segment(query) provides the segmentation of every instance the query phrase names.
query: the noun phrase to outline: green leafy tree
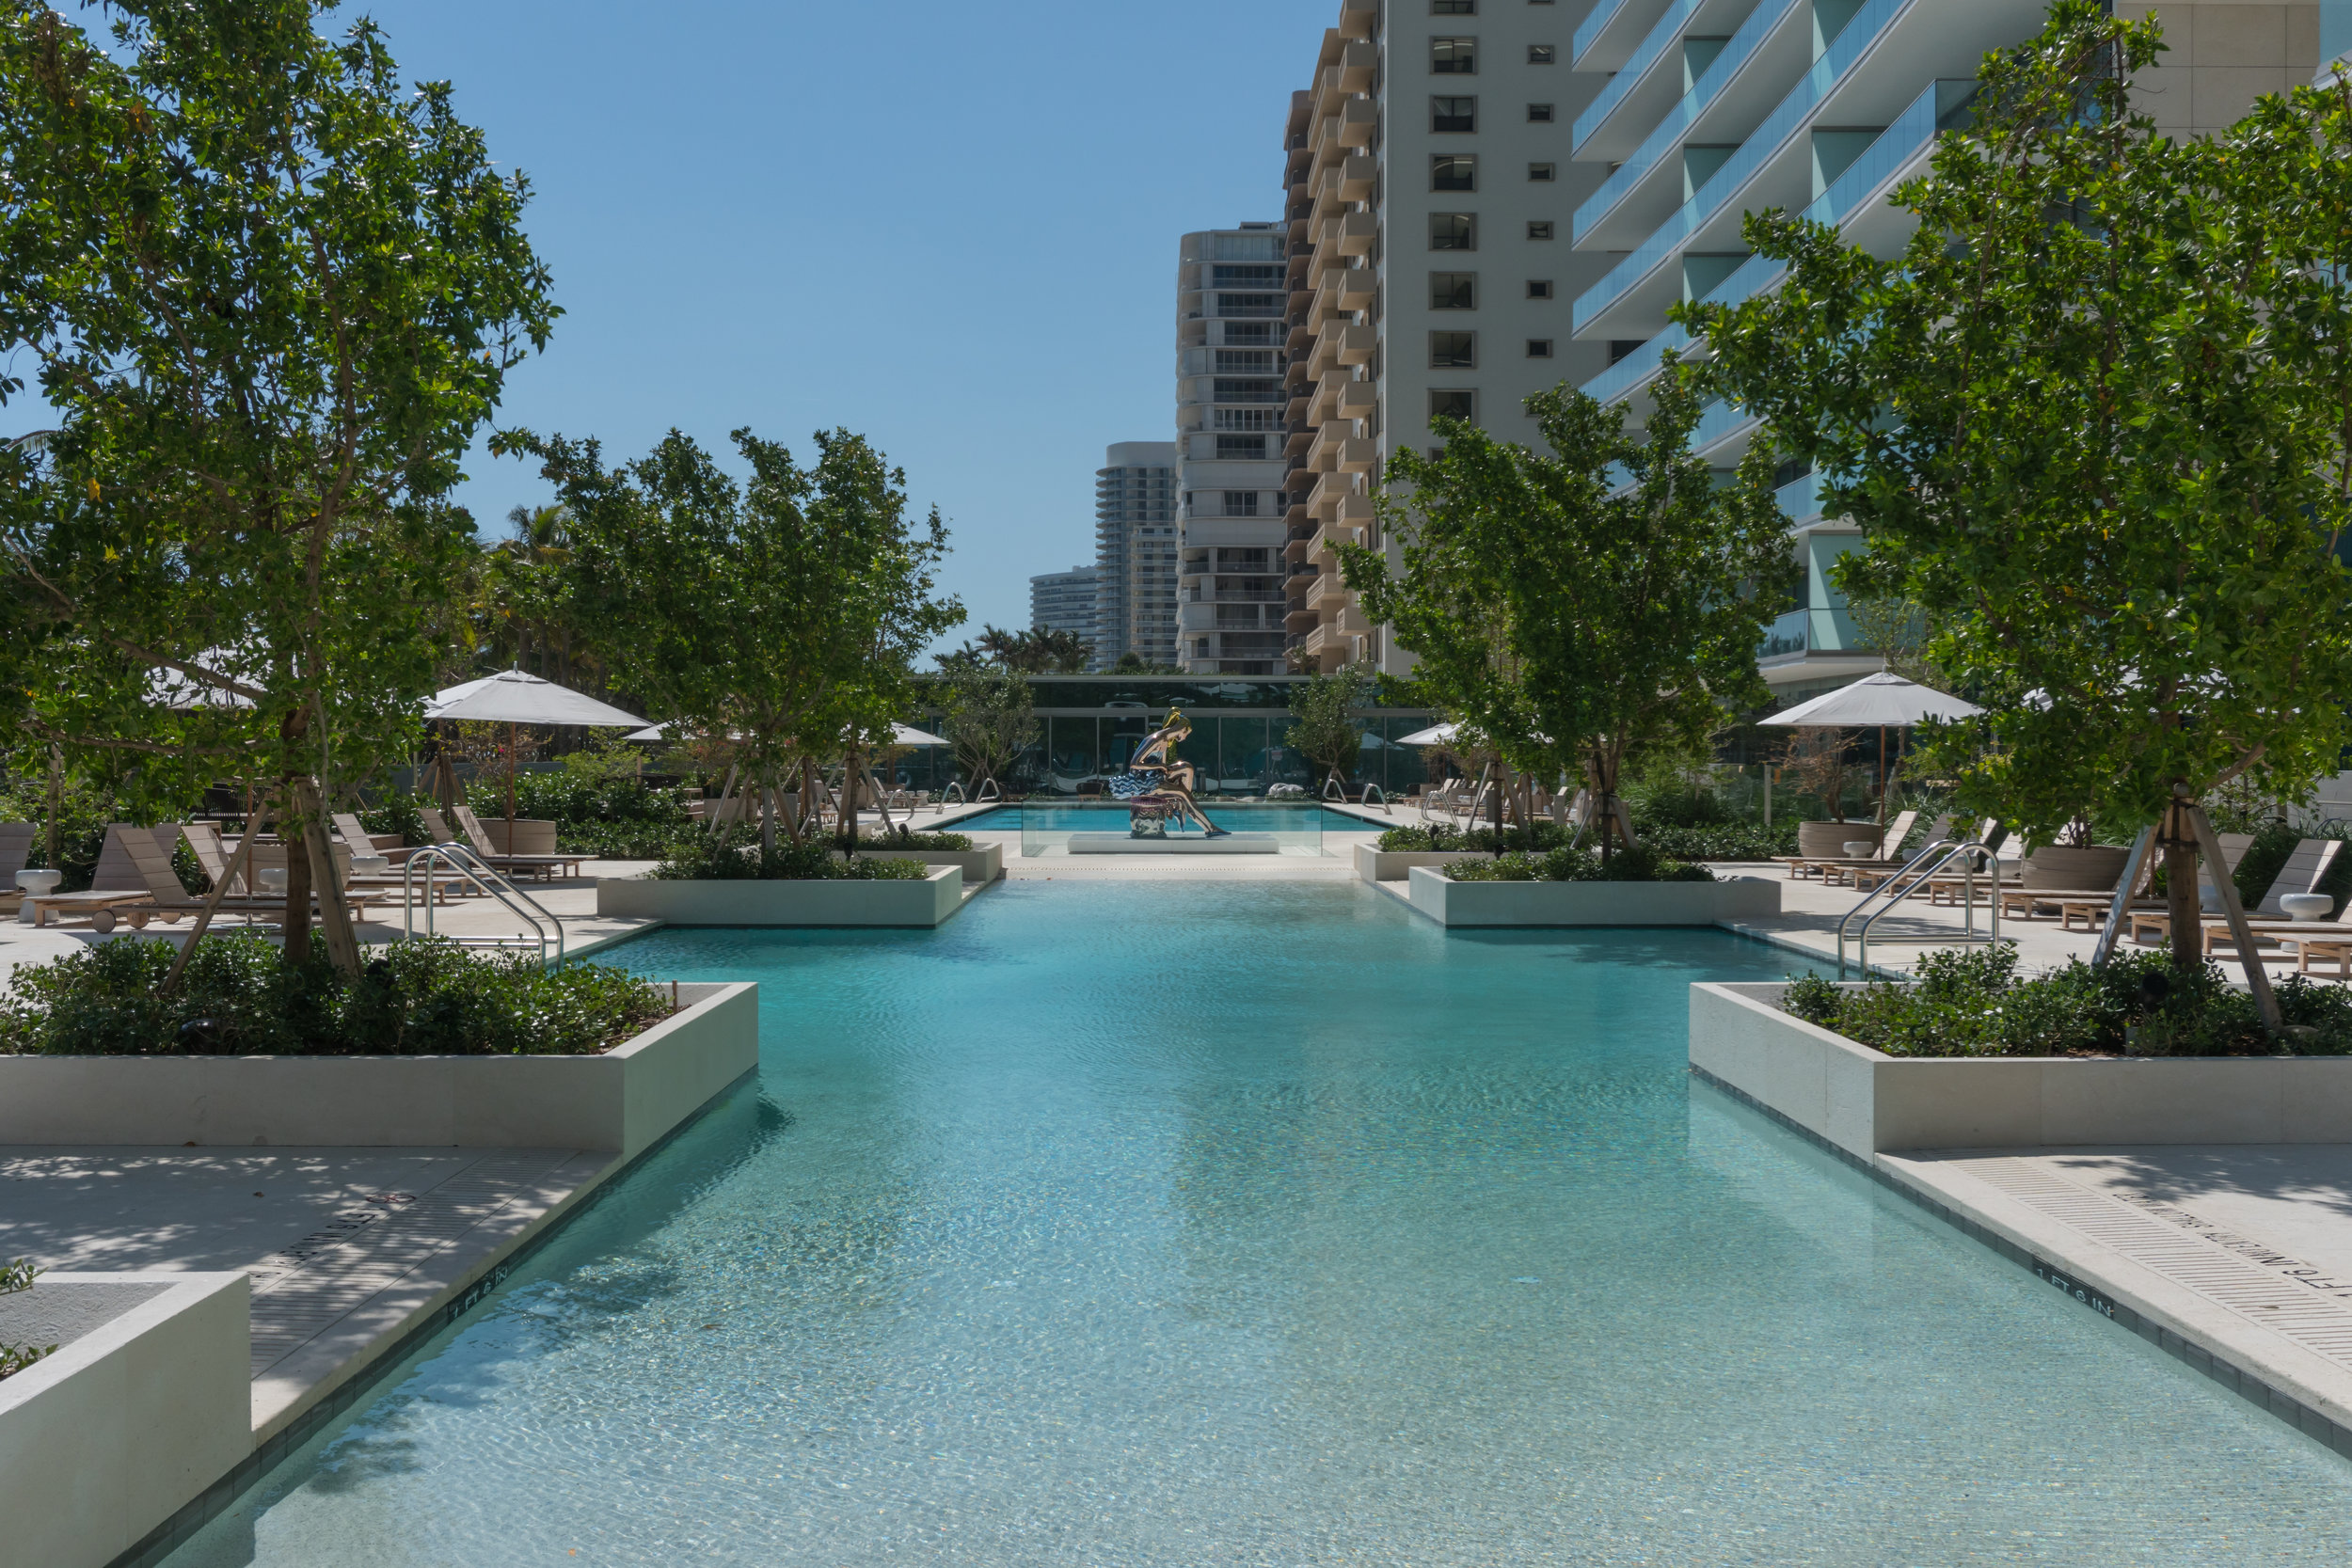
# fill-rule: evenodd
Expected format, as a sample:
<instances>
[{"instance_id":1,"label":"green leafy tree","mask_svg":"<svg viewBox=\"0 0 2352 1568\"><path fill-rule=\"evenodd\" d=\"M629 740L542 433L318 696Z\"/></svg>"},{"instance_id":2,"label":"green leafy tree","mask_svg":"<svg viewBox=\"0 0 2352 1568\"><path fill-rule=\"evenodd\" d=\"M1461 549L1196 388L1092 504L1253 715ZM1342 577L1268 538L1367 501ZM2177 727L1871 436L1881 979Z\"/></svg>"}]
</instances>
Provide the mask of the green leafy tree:
<instances>
[{"instance_id":1,"label":"green leafy tree","mask_svg":"<svg viewBox=\"0 0 2352 1568\"><path fill-rule=\"evenodd\" d=\"M1325 780L1337 776L1343 784L1351 780L1359 764L1365 727L1352 713L1368 702L1374 682L1373 673L1362 665L1350 665L1327 673L1319 673L1292 688L1289 705L1294 721L1286 733L1285 743L1310 759Z\"/></svg>"},{"instance_id":2,"label":"green leafy tree","mask_svg":"<svg viewBox=\"0 0 2352 1568\"><path fill-rule=\"evenodd\" d=\"M2132 111L2126 81L2158 57L2157 24L2111 19L2087 0L2063 0L2032 43L1984 62L1972 129L1941 140L1929 174L1895 195L1920 223L1909 247L1886 261L1841 243L1833 230L1774 214L1749 219L1751 246L1788 265L1780 290L1730 309L1700 306L1682 318L1715 347L1717 380L1823 473L1825 510L1855 518L1870 547L1843 567L1848 593L1915 603L1935 631L1927 657L1991 713L1979 723L1927 731L1926 764L1956 783L1963 811L2004 817L2040 839L2099 809L2144 823L2164 819L2176 966L2199 964L2192 847L2175 807L2239 778L2292 800L2335 767L2349 736L2340 693L2352 689L2352 601L2343 565L2352 404L2352 87L2267 98L2223 136L2176 142Z\"/></svg>"},{"instance_id":3,"label":"green leafy tree","mask_svg":"<svg viewBox=\"0 0 2352 1568\"><path fill-rule=\"evenodd\" d=\"M1687 371L1669 364L1645 433L1627 433L1620 412L1565 387L1527 400L1549 451L1506 443L1461 421L1438 421L1446 446L1436 459L1401 448L1391 458L1379 504L1385 529L1404 542L1401 575L1366 546L1342 546L1345 582L1417 657L1421 689L1520 773L1548 778L1564 769L1590 781L1600 812L1602 857L1610 855L1622 769L1628 754L1649 745L1701 745L1729 712L1755 709L1770 700L1755 663L1765 625L1782 609L1795 569L1783 517L1772 500L1769 452L1753 450L1735 483L1723 488L1688 445L1699 411Z\"/></svg>"},{"instance_id":4,"label":"green leafy tree","mask_svg":"<svg viewBox=\"0 0 2352 1568\"><path fill-rule=\"evenodd\" d=\"M932 597L946 531L936 512L921 522L910 517L903 476L862 437L844 431L817 434L815 465L799 467L786 448L738 429L732 437L752 476L739 485L694 441L673 430L647 457L607 470L597 443L514 433L500 438L501 449L536 454L567 512L581 612L621 684L690 732L723 740L763 803L794 774L840 758L849 765L844 835L853 833L863 758L888 746L892 721L914 702L914 657L964 614L957 600ZM776 814L763 810L762 853L774 850Z\"/></svg>"},{"instance_id":5,"label":"green leafy tree","mask_svg":"<svg viewBox=\"0 0 2352 1568\"><path fill-rule=\"evenodd\" d=\"M1005 668L974 665L953 667L933 689L945 715L945 730L970 789L976 793L986 781L995 779L1003 789L1002 771L1041 736L1029 683L1021 673Z\"/></svg>"},{"instance_id":6,"label":"green leafy tree","mask_svg":"<svg viewBox=\"0 0 2352 1568\"><path fill-rule=\"evenodd\" d=\"M505 372L545 339L557 311L519 223L528 186L493 169L481 134L455 118L447 84L405 85L377 28L363 20L335 40L318 35L310 0L110 0L112 55L53 9L11 0L0 7L0 364L32 365L57 428L0 453L0 569L6 576L0 676L20 742L39 757L48 745L133 799L179 797L215 777L260 779L308 853L290 857L288 956L308 956L310 888L318 888L327 954L346 973L359 962L348 911L331 876L324 798L411 752L420 701L435 685L439 604L473 534L470 519L448 502L465 450L499 402Z\"/></svg>"}]
</instances>

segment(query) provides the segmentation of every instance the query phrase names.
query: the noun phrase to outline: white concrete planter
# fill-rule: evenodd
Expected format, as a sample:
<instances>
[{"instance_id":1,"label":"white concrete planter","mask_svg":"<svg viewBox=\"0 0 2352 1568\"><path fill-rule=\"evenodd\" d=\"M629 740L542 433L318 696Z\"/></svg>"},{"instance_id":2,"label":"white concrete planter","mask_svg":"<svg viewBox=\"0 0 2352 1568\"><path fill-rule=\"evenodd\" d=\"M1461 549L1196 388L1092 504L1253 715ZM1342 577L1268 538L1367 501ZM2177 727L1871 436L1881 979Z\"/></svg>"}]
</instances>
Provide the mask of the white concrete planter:
<instances>
[{"instance_id":1,"label":"white concrete planter","mask_svg":"<svg viewBox=\"0 0 2352 1568\"><path fill-rule=\"evenodd\" d=\"M614 1151L628 1159L651 1145L757 1065L757 986L750 984L680 985L682 1010L609 1052L594 1056L363 1056L344 1057L0 1056L0 1144L550 1148Z\"/></svg>"},{"instance_id":2,"label":"white concrete planter","mask_svg":"<svg viewBox=\"0 0 2352 1568\"><path fill-rule=\"evenodd\" d=\"M1448 927L1643 927L1711 925L1729 920L1774 916L1780 913L1780 881L1743 878L1711 882L1452 881L1438 869L1419 866L1408 873L1409 902L1414 910Z\"/></svg>"},{"instance_id":3,"label":"white concrete planter","mask_svg":"<svg viewBox=\"0 0 2352 1568\"><path fill-rule=\"evenodd\" d=\"M252 1452L248 1282L243 1273L45 1275L30 1291L0 1298L0 1341L60 1345L56 1353L0 1383L0 1561L41 1568L104 1568Z\"/></svg>"},{"instance_id":4,"label":"white concrete planter","mask_svg":"<svg viewBox=\"0 0 2352 1568\"><path fill-rule=\"evenodd\" d=\"M1353 850L1356 872L1360 879L1367 882L1405 880L1411 869L1418 866L1439 867L1466 860L1486 858L1478 851L1416 851L1382 852L1373 845L1357 844Z\"/></svg>"},{"instance_id":5,"label":"white concrete planter","mask_svg":"<svg viewBox=\"0 0 2352 1568\"><path fill-rule=\"evenodd\" d=\"M2352 1138L2352 1058L1899 1058L1886 1055L1780 1011L1781 984L1696 984L1692 989L1688 1048L1691 1065L1836 1146L1867 1161L1873 1153L1910 1150L2145 1144L2255 1144L2343 1143Z\"/></svg>"},{"instance_id":6,"label":"white concrete planter","mask_svg":"<svg viewBox=\"0 0 2352 1568\"><path fill-rule=\"evenodd\" d=\"M602 917L654 919L679 926L818 927L937 927L961 910L964 877L960 865L939 865L924 880L659 880L647 879L600 879L597 882L597 914Z\"/></svg>"},{"instance_id":7,"label":"white concrete planter","mask_svg":"<svg viewBox=\"0 0 2352 1568\"><path fill-rule=\"evenodd\" d=\"M956 865L962 871L964 886L982 887L1004 878L1003 848L1001 843L977 844L972 850L914 849L899 850L885 847L865 849L860 853L876 857L914 860L931 865ZM836 851L834 859L844 858Z\"/></svg>"}]
</instances>

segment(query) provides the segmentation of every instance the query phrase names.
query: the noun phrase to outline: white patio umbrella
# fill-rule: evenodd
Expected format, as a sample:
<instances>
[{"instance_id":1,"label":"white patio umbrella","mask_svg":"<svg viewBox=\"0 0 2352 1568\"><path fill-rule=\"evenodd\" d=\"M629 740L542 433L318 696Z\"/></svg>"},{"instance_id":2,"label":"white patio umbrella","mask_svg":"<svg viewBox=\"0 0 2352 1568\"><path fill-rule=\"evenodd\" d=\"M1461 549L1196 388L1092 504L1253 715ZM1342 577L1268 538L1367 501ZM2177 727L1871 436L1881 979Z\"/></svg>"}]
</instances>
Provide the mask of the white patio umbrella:
<instances>
[{"instance_id":1,"label":"white patio umbrella","mask_svg":"<svg viewBox=\"0 0 2352 1568\"><path fill-rule=\"evenodd\" d=\"M1395 744L1409 747L1416 746L1451 744L1460 727L1454 722L1442 722L1400 738Z\"/></svg>"},{"instance_id":2,"label":"white patio umbrella","mask_svg":"<svg viewBox=\"0 0 2352 1568\"><path fill-rule=\"evenodd\" d=\"M507 784L508 845L512 849L515 811L515 729L519 725L575 725L598 728L642 727L645 721L596 699L516 669L461 684L437 693L424 711L426 720L503 722L509 725L509 774Z\"/></svg>"},{"instance_id":3,"label":"white patio umbrella","mask_svg":"<svg viewBox=\"0 0 2352 1568\"><path fill-rule=\"evenodd\" d=\"M1877 728L1880 732L1880 789L1883 822L1886 777L1885 729L1911 727L1927 720L1948 721L1976 716L1985 711L1976 705L1884 671L1760 721L1766 726L1798 728Z\"/></svg>"}]
</instances>

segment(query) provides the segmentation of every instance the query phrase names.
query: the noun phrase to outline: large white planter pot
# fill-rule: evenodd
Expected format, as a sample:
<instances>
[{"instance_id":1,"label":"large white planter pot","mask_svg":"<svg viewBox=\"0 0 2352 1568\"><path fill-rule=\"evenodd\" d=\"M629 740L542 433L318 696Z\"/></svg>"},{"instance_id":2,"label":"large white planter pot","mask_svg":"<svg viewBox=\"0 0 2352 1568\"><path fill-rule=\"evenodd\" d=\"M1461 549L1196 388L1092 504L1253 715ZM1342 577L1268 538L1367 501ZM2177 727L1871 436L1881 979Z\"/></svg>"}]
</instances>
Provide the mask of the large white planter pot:
<instances>
[{"instance_id":1,"label":"large white planter pot","mask_svg":"<svg viewBox=\"0 0 2352 1568\"><path fill-rule=\"evenodd\" d=\"M0 1562L43 1568L104 1568L252 1453L248 1279L237 1273L42 1275L30 1291L0 1297L0 1342L58 1344L58 1351L0 1384Z\"/></svg>"},{"instance_id":2,"label":"large white planter pot","mask_svg":"<svg viewBox=\"0 0 2352 1568\"><path fill-rule=\"evenodd\" d=\"M1690 1002L1689 1057L1692 1067L1866 1162L1874 1153L1911 1150L2148 1144L2342 1144L2352 1134L2352 1058L1899 1058L1886 1055L1779 1010L1783 984L1693 984Z\"/></svg>"},{"instance_id":3,"label":"large white planter pot","mask_svg":"<svg viewBox=\"0 0 2352 1568\"><path fill-rule=\"evenodd\" d=\"M1883 840L1883 829L1875 823L1864 822L1808 821L1800 823L1798 831L1798 853L1808 858L1827 859L1845 858L1847 842L1868 841L1874 847Z\"/></svg>"},{"instance_id":4,"label":"large white planter pot","mask_svg":"<svg viewBox=\"0 0 2352 1568\"><path fill-rule=\"evenodd\" d=\"M2112 888L2121 879L2129 862L2129 848L2119 847L2080 847L2047 846L2037 847L2023 864L2023 886L2026 889L2042 888L2059 891L2094 891Z\"/></svg>"},{"instance_id":5,"label":"large white planter pot","mask_svg":"<svg viewBox=\"0 0 2352 1568\"><path fill-rule=\"evenodd\" d=\"M1451 881L1439 868L1416 867L1407 874L1411 908L1446 927L1607 927L1714 925L1724 921L1778 915L1782 884L1776 879L1746 879L1703 882Z\"/></svg>"},{"instance_id":6,"label":"large white planter pot","mask_svg":"<svg viewBox=\"0 0 2352 1568\"><path fill-rule=\"evenodd\" d=\"M597 913L603 917L659 920L678 926L818 927L936 927L958 912L963 901L963 872L959 865L939 865L921 880L658 880L647 879L600 879L597 882Z\"/></svg>"},{"instance_id":7,"label":"large white planter pot","mask_svg":"<svg viewBox=\"0 0 2352 1568\"><path fill-rule=\"evenodd\" d=\"M1479 851L1415 851L1383 852L1372 845L1357 844L1353 850L1355 868L1359 879L1369 882L1404 880L1415 866L1439 867L1467 860L1486 858Z\"/></svg>"},{"instance_id":8,"label":"large white planter pot","mask_svg":"<svg viewBox=\"0 0 2352 1568\"><path fill-rule=\"evenodd\" d=\"M614 1151L628 1159L653 1144L757 1065L756 985L692 984L677 988L683 1010L599 1055L272 1057L0 1055L0 1144L548 1148Z\"/></svg>"}]
</instances>

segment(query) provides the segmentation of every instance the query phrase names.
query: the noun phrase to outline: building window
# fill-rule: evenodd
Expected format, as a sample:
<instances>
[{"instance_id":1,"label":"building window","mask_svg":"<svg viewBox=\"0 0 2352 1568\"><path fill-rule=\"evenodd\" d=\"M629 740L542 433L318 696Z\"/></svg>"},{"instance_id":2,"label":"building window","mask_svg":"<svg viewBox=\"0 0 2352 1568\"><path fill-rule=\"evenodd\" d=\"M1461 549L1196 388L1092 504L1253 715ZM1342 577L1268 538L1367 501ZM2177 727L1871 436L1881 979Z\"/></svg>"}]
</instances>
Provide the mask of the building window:
<instances>
[{"instance_id":1,"label":"building window","mask_svg":"<svg viewBox=\"0 0 2352 1568\"><path fill-rule=\"evenodd\" d=\"M1448 389L1431 388L1429 395L1430 419L1448 418L1474 423L1476 417L1476 393L1474 389Z\"/></svg>"},{"instance_id":2,"label":"building window","mask_svg":"<svg viewBox=\"0 0 2352 1568\"><path fill-rule=\"evenodd\" d=\"M1430 368L1476 368L1476 334L1472 332L1452 331L1434 331L1429 334Z\"/></svg>"},{"instance_id":3,"label":"building window","mask_svg":"<svg viewBox=\"0 0 2352 1568\"><path fill-rule=\"evenodd\" d=\"M1218 435L1216 438L1216 454L1219 460L1256 460L1264 458L1264 436L1257 435Z\"/></svg>"},{"instance_id":4,"label":"building window","mask_svg":"<svg viewBox=\"0 0 2352 1568\"><path fill-rule=\"evenodd\" d=\"M1454 272L1433 272L1430 276L1431 309L1468 310L1476 309L1476 275L1472 273Z\"/></svg>"},{"instance_id":5,"label":"building window","mask_svg":"<svg viewBox=\"0 0 2352 1568\"><path fill-rule=\"evenodd\" d=\"M1477 15L1476 0L1431 0L1431 15Z\"/></svg>"},{"instance_id":6,"label":"building window","mask_svg":"<svg viewBox=\"0 0 2352 1568\"><path fill-rule=\"evenodd\" d=\"M1474 251L1476 247L1476 227L1474 214L1431 214L1430 218L1430 248L1434 251Z\"/></svg>"},{"instance_id":7,"label":"building window","mask_svg":"<svg viewBox=\"0 0 2352 1568\"><path fill-rule=\"evenodd\" d=\"M1529 123L1552 123L1554 119L1554 106L1549 103L1529 103L1527 117Z\"/></svg>"},{"instance_id":8,"label":"building window","mask_svg":"<svg viewBox=\"0 0 2352 1568\"><path fill-rule=\"evenodd\" d=\"M1551 279L1530 279L1526 286L1526 298L1540 300L1554 298L1554 287Z\"/></svg>"},{"instance_id":9,"label":"building window","mask_svg":"<svg viewBox=\"0 0 2352 1568\"><path fill-rule=\"evenodd\" d=\"M1433 133L1473 133L1476 128L1476 98L1469 96L1434 96L1431 100L1431 129Z\"/></svg>"},{"instance_id":10,"label":"building window","mask_svg":"<svg viewBox=\"0 0 2352 1568\"><path fill-rule=\"evenodd\" d=\"M1470 38L1433 38L1431 71L1437 74L1476 74L1476 40Z\"/></svg>"},{"instance_id":11,"label":"building window","mask_svg":"<svg viewBox=\"0 0 2352 1568\"><path fill-rule=\"evenodd\" d=\"M1277 368L1274 352L1270 350L1239 350L1220 349L1214 353L1214 369L1218 373L1272 373Z\"/></svg>"},{"instance_id":12,"label":"building window","mask_svg":"<svg viewBox=\"0 0 2352 1568\"><path fill-rule=\"evenodd\" d=\"M1472 192L1476 190L1477 159L1474 155L1436 155L1432 159L1431 188L1433 192Z\"/></svg>"},{"instance_id":13,"label":"building window","mask_svg":"<svg viewBox=\"0 0 2352 1568\"><path fill-rule=\"evenodd\" d=\"M1528 176L1531 182L1553 182L1556 178L1556 165L1550 162L1538 162L1528 165Z\"/></svg>"},{"instance_id":14,"label":"building window","mask_svg":"<svg viewBox=\"0 0 2352 1568\"><path fill-rule=\"evenodd\" d=\"M1528 49L1528 62L1532 64L1549 65L1556 62L1556 46L1549 44L1531 44Z\"/></svg>"},{"instance_id":15,"label":"building window","mask_svg":"<svg viewBox=\"0 0 2352 1568\"><path fill-rule=\"evenodd\" d=\"M1547 339L1529 339L1526 343L1526 354L1528 358L1549 358L1553 356L1553 341Z\"/></svg>"},{"instance_id":16,"label":"building window","mask_svg":"<svg viewBox=\"0 0 2352 1568\"><path fill-rule=\"evenodd\" d=\"M1549 220L1533 220L1528 223L1527 237L1533 241L1549 241L1554 238L1554 223Z\"/></svg>"},{"instance_id":17,"label":"building window","mask_svg":"<svg viewBox=\"0 0 2352 1568\"><path fill-rule=\"evenodd\" d=\"M1222 492L1223 515L1230 517L1253 517L1258 515L1258 492Z\"/></svg>"}]
</instances>

